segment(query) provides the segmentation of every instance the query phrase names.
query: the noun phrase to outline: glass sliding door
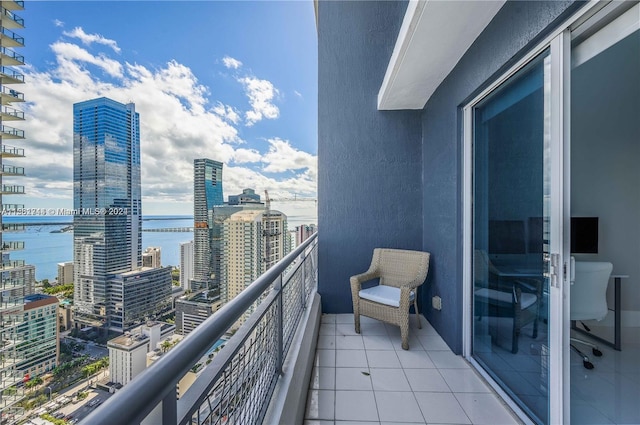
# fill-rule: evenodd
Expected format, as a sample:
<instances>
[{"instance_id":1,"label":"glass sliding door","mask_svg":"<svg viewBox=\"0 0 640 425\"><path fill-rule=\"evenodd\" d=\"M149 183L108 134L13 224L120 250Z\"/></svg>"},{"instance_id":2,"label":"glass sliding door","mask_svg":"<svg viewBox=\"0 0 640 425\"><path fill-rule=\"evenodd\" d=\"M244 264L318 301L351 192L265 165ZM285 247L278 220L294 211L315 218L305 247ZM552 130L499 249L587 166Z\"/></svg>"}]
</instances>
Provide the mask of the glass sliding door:
<instances>
[{"instance_id":1,"label":"glass sliding door","mask_svg":"<svg viewBox=\"0 0 640 425\"><path fill-rule=\"evenodd\" d=\"M550 345L550 288L552 276L559 268L560 255L552 255L550 240L552 219L552 154L556 140L552 140L552 72L550 47L535 57L470 108L472 119L472 250L472 327L471 356L533 421L541 424L550 422L551 366Z\"/></svg>"}]
</instances>

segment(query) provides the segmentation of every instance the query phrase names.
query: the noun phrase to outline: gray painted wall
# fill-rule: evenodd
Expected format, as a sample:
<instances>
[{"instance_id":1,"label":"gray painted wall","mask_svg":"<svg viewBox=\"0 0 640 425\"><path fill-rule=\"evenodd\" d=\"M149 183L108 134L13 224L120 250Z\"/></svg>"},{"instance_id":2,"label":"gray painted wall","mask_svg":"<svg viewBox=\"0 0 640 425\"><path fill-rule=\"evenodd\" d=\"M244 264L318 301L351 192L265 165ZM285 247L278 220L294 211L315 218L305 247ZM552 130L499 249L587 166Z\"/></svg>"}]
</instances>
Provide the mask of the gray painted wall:
<instances>
[{"instance_id":1,"label":"gray painted wall","mask_svg":"<svg viewBox=\"0 0 640 425\"><path fill-rule=\"evenodd\" d=\"M462 257L462 137L461 106L523 54L572 9L577 9L578 4L571 1L509 1L476 41L433 95L423 111L376 111L376 99L406 8L406 2L352 2L320 1L318 13L319 97L318 182L319 250L319 288L325 313L344 313L352 311L348 278L367 269L373 247L382 246L421 249L432 253L429 276L421 294L422 310L455 353L462 351L463 270ZM438 294L444 299L442 312L431 309L431 296Z\"/></svg>"},{"instance_id":2,"label":"gray painted wall","mask_svg":"<svg viewBox=\"0 0 640 425\"><path fill-rule=\"evenodd\" d=\"M375 247L421 249L422 219L421 125L419 111L377 111L377 94L385 73L406 8L407 2L362 2L320 1L318 11L319 113L318 159L319 283L323 313L347 313L353 311L348 277L367 270Z\"/></svg>"},{"instance_id":3,"label":"gray painted wall","mask_svg":"<svg viewBox=\"0 0 640 425\"><path fill-rule=\"evenodd\" d=\"M576 255L576 260L593 261L611 261L614 266L614 273L630 275L629 279L622 281L622 311L636 311L640 310L640 233L640 123L640 34L637 32L572 71L571 197L571 215L576 216L599 216L599 254ZM609 304L613 305L613 285L609 286ZM637 321L628 325L638 325Z\"/></svg>"},{"instance_id":4,"label":"gray painted wall","mask_svg":"<svg viewBox=\"0 0 640 425\"><path fill-rule=\"evenodd\" d=\"M432 283L423 295L424 313L455 353L461 353L463 339L462 326L463 300L462 225L463 202L462 181L462 155L463 151L461 106L470 99L526 51L526 47L541 38L540 33L553 26L554 21L564 19L562 15L573 2L567 1L526 1L522 2L507 2L485 30L470 48L427 103L422 116L423 128L423 163L424 181L423 206L424 222L423 249L435 253L431 272ZM442 297L443 310L437 311L424 302L436 294Z\"/></svg>"}]
</instances>

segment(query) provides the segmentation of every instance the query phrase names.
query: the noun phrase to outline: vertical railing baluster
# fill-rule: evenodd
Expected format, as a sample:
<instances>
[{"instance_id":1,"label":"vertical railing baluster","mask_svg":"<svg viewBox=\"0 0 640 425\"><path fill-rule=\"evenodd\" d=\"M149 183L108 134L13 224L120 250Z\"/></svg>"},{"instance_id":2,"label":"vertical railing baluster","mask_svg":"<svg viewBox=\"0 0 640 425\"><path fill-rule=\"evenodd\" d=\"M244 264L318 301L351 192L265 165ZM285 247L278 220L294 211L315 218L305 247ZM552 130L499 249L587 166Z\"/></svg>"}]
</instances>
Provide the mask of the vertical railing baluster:
<instances>
[{"instance_id":1,"label":"vertical railing baluster","mask_svg":"<svg viewBox=\"0 0 640 425\"><path fill-rule=\"evenodd\" d=\"M276 282L276 290L278 291L277 300L277 346L276 369L278 374L282 374L283 360L283 351L284 337L283 339L284 328L283 295L282 274L280 274Z\"/></svg>"},{"instance_id":2,"label":"vertical railing baluster","mask_svg":"<svg viewBox=\"0 0 640 425\"><path fill-rule=\"evenodd\" d=\"M162 425L177 425L177 397L175 384L168 394L163 398L162 403Z\"/></svg>"},{"instance_id":3,"label":"vertical railing baluster","mask_svg":"<svg viewBox=\"0 0 640 425\"><path fill-rule=\"evenodd\" d=\"M307 258L306 255L302 261L301 270L301 282L300 286L301 300L301 305L304 310L306 307L306 275L305 271L307 263Z\"/></svg>"}]
</instances>

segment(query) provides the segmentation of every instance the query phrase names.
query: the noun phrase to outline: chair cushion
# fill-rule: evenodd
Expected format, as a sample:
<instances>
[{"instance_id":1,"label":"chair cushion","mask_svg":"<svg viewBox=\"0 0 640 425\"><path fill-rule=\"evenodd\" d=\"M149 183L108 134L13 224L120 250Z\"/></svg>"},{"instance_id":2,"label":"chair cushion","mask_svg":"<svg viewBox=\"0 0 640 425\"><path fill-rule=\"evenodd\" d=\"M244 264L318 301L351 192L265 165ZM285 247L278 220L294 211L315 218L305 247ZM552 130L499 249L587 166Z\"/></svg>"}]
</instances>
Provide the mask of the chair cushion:
<instances>
[{"instance_id":1,"label":"chair cushion","mask_svg":"<svg viewBox=\"0 0 640 425\"><path fill-rule=\"evenodd\" d=\"M383 285L378 285L370 288L360 290L359 293L360 298L394 307L399 307L401 290L399 288ZM413 302L415 295L414 291L410 291L409 302Z\"/></svg>"},{"instance_id":2,"label":"chair cushion","mask_svg":"<svg viewBox=\"0 0 640 425\"><path fill-rule=\"evenodd\" d=\"M501 291L486 288L482 288L475 291L475 296L489 299L504 303L513 303L513 294L509 292ZM521 292L521 309L525 309L533 305L537 300L537 295L525 292Z\"/></svg>"}]
</instances>

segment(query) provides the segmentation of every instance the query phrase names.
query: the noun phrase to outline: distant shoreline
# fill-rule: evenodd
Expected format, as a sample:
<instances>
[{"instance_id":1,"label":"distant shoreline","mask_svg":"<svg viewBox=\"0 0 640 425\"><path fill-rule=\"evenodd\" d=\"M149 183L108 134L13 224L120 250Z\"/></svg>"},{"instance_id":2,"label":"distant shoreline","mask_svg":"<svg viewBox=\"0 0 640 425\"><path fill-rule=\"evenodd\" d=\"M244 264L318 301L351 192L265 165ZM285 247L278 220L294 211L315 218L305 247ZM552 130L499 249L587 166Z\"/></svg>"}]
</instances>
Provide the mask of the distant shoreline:
<instances>
[{"instance_id":1,"label":"distant shoreline","mask_svg":"<svg viewBox=\"0 0 640 425\"><path fill-rule=\"evenodd\" d=\"M64 225L68 225L73 224L73 217L69 216L61 217L57 220L43 221L49 217L45 216L3 216L2 221L5 223L18 224L26 226ZM143 216L142 221L181 220L193 219L193 216L168 216ZM44 220L42 221L37 221L38 217ZM29 221L19 221L25 219Z\"/></svg>"}]
</instances>

